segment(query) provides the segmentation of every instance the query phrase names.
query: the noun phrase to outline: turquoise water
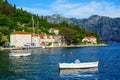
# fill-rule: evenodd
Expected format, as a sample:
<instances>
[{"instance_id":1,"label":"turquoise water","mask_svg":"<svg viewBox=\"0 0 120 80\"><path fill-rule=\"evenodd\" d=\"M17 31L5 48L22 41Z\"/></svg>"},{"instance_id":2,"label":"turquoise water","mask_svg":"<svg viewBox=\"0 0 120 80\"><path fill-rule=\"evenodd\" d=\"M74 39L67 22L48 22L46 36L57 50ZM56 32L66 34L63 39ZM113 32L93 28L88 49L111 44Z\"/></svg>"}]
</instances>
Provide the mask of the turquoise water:
<instances>
[{"instance_id":1,"label":"turquoise water","mask_svg":"<svg viewBox=\"0 0 120 80\"><path fill-rule=\"evenodd\" d=\"M60 48L42 49L35 49L31 50L32 55L31 55L27 57L19 57L21 58L15 57L9 57L9 51L1 51L0 54L0 80L119 80L120 78L119 73L120 75L120 44L109 44L108 46L98 47L88 47L70 48ZM81 69L63 70L59 70L58 65L59 62L74 62L76 58L80 60L80 62L86 62L99 61L99 65L98 68L88 69ZM69 53L71 50L73 53L71 56Z\"/></svg>"}]
</instances>

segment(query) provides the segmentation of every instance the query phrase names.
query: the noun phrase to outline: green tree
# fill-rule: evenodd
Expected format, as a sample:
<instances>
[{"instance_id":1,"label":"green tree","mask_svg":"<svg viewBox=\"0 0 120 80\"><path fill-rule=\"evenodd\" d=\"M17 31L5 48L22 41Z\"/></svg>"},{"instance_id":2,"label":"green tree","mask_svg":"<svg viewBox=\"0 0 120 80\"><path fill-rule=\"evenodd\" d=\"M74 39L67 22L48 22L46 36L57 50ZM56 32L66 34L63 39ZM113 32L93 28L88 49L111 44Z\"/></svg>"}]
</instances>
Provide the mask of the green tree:
<instances>
[{"instance_id":1,"label":"green tree","mask_svg":"<svg viewBox=\"0 0 120 80\"><path fill-rule=\"evenodd\" d=\"M70 45L71 44L77 41L75 41L76 37L74 36L74 32L73 34L72 30L66 28L62 30L61 33L64 37L65 39L66 44Z\"/></svg>"}]
</instances>

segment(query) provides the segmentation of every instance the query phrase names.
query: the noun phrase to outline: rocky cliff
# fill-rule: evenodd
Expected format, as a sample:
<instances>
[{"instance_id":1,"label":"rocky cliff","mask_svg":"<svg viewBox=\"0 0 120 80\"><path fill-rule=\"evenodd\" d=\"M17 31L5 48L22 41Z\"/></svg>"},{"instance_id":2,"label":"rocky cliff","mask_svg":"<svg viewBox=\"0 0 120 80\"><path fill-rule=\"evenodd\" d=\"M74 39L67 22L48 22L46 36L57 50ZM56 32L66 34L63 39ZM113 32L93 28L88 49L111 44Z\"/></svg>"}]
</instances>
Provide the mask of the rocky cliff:
<instances>
[{"instance_id":1,"label":"rocky cliff","mask_svg":"<svg viewBox=\"0 0 120 80\"><path fill-rule=\"evenodd\" d=\"M57 23L66 22L73 25L77 25L86 29L90 31L92 31L97 32L99 36L101 41L112 42L120 42L120 18L112 18L104 16L92 15L91 17L84 19L68 18L62 16L58 14L55 14L51 16L47 16L47 18L48 22L53 23Z\"/></svg>"}]
</instances>

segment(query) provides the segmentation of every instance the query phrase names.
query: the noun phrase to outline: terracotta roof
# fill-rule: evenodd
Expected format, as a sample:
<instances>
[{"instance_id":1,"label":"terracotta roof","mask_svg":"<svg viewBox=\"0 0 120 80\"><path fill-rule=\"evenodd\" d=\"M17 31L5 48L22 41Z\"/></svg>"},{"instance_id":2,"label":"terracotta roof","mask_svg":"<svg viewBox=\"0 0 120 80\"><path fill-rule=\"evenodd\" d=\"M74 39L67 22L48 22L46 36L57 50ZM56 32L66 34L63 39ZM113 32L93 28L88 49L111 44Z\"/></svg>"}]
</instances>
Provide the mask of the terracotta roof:
<instances>
[{"instance_id":1,"label":"terracotta roof","mask_svg":"<svg viewBox=\"0 0 120 80\"><path fill-rule=\"evenodd\" d=\"M85 38L89 39L93 38L97 38L93 36L86 36Z\"/></svg>"},{"instance_id":2,"label":"terracotta roof","mask_svg":"<svg viewBox=\"0 0 120 80\"><path fill-rule=\"evenodd\" d=\"M22 31L16 31L11 34L30 34L28 32Z\"/></svg>"},{"instance_id":3,"label":"terracotta roof","mask_svg":"<svg viewBox=\"0 0 120 80\"><path fill-rule=\"evenodd\" d=\"M44 38L44 35L46 34L42 33L40 34L40 38Z\"/></svg>"},{"instance_id":4,"label":"terracotta roof","mask_svg":"<svg viewBox=\"0 0 120 80\"><path fill-rule=\"evenodd\" d=\"M54 30L58 30L58 28L51 28Z\"/></svg>"},{"instance_id":5,"label":"terracotta roof","mask_svg":"<svg viewBox=\"0 0 120 80\"><path fill-rule=\"evenodd\" d=\"M38 34L34 33L33 32L32 36L38 36Z\"/></svg>"}]
</instances>

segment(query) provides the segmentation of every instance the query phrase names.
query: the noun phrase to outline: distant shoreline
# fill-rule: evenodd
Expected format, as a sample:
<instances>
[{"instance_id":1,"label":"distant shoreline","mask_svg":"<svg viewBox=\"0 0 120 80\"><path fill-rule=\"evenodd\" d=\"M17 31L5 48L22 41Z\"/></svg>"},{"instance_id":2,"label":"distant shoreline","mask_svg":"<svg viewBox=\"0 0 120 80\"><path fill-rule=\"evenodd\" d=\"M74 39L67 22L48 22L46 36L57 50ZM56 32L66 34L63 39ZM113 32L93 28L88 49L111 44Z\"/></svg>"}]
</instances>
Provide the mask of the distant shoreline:
<instances>
[{"instance_id":1,"label":"distant shoreline","mask_svg":"<svg viewBox=\"0 0 120 80\"><path fill-rule=\"evenodd\" d=\"M68 47L66 48L73 47L87 47L100 46L107 46L107 44L82 44L80 45L70 45L58 46L46 46L46 48L65 48ZM6 48L0 47L0 50L22 50L22 48ZM44 48L43 47L43 49L44 49Z\"/></svg>"},{"instance_id":2,"label":"distant shoreline","mask_svg":"<svg viewBox=\"0 0 120 80\"><path fill-rule=\"evenodd\" d=\"M80 45L70 45L58 46L46 46L46 48L58 48L71 47L86 47L99 46L107 46L107 44L82 44Z\"/></svg>"}]
</instances>

